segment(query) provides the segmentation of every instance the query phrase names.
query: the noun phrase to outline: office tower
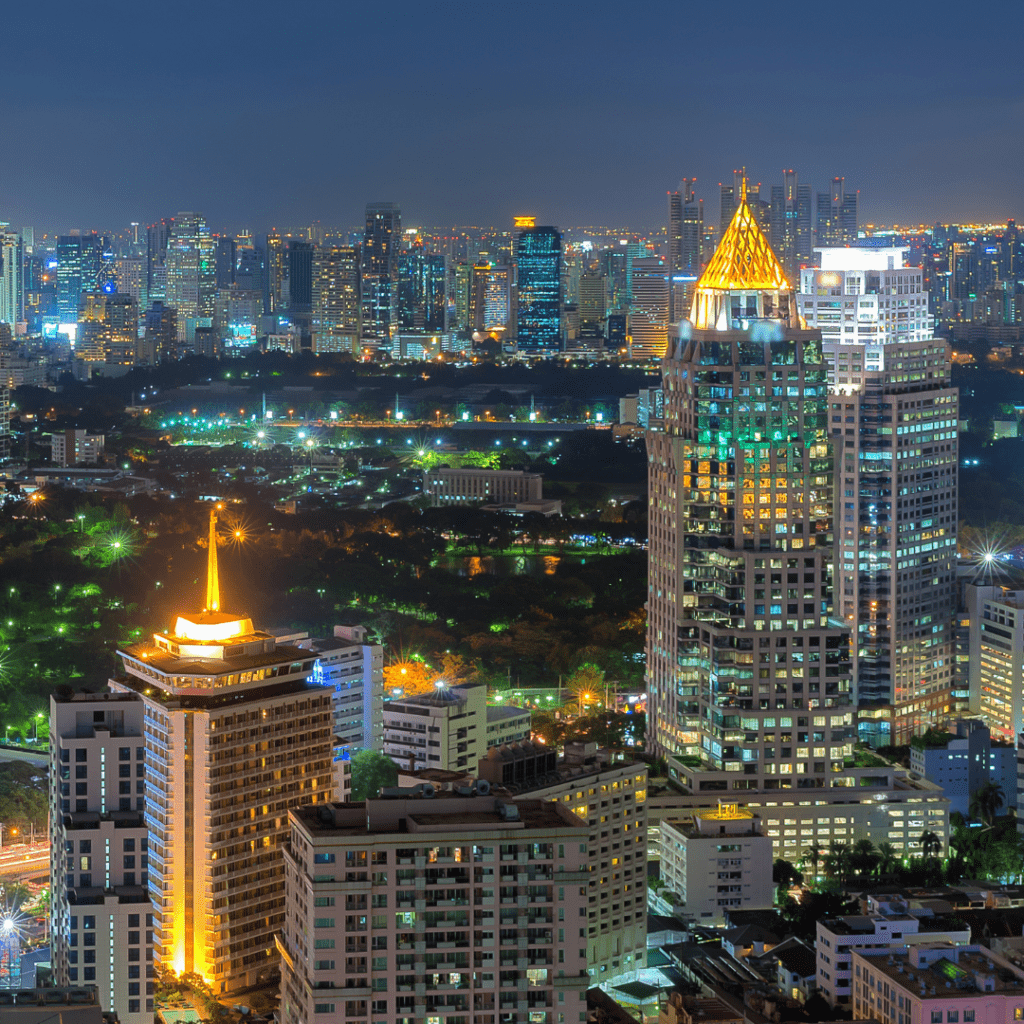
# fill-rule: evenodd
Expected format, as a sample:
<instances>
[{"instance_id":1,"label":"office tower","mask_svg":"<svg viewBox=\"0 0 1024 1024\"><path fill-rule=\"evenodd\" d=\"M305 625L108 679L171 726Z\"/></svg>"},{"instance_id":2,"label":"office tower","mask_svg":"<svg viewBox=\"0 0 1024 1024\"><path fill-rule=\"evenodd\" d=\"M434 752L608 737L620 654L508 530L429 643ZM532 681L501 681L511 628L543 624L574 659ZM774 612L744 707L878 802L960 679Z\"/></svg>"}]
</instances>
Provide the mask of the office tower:
<instances>
[{"instance_id":1,"label":"office tower","mask_svg":"<svg viewBox=\"0 0 1024 1024\"><path fill-rule=\"evenodd\" d=\"M213 334L219 342L223 342L227 348L248 348L256 344L260 333L260 326L263 313L263 295L261 290L243 288L237 283L226 289L218 289L215 306Z\"/></svg>"},{"instance_id":2,"label":"office tower","mask_svg":"<svg viewBox=\"0 0 1024 1024\"><path fill-rule=\"evenodd\" d=\"M416 243L411 248L400 253L398 259L398 317L401 330L425 333L443 333L447 328L447 274L446 259L443 254L426 252L422 243Z\"/></svg>"},{"instance_id":3,"label":"office tower","mask_svg":"<svg viewBox=\"0 0 1024 1024\"><path fill-rule=\"evenodd\" d=\"M236 240L229 237L218 237L215 242L215 249L214 253L216 284L216 289L229 288L235 281L236 257Z\"/></svg>"},{"instance_id":4,"label":"office tower","mask_svg":"<svg viewBox=\"0 0 1024 1024\"><path fill-rule=\"evenodd\" d=\"M800 329L794 295L741 190L736 213L697 285L689 320L663 364L664 415L647 436L651 506L647 659L654 748L669 756L688 754L702 758L692 790L825 789L854 782L840 776L852 744L849 631L830 617L833 465L827 438L826 374L819 331Z\"/></svg>"},{"instance_id":5,"label":"office tower","mask_svg":"<svg viewBox=\"0 0 1024 1024\"><path fill-rule=\"evenodd\" d=\"M285 239L279 233L273 232L267 235L266 250L266 283L267 293L265 307L268 314L276 314L286 309L288 298L288 271Z\"/></svg>"},{"instance_id":6,"label":"office tower","mask_svg":"<svg viewBox=\"0 0 1024 1024\"><path fill-rule=\"evenodd\" d=\"M1024 592L1005 586L981 583L965 586L965 599L969 621L969 678L971 711L981 715L996 739L1014 743L1021 749L1020 737L1024 730L1024 692L1019 682L1024 676ZM1011 798L1007 804L1012 807L1017 802Z\"/></svg>"},{"instance_id":7,"label":"office tower","mask_svg":"<svg viewBox=\"0 0 1024 1024\"><path fill-rule=\"evenodd\" d=\"M109 331L109 342L104 354L104 361L111 364L124 365L135 365L138 339L139 308L135 299L129 294L114 293L107 295L104 307L104 321Z\"/></svg>"},{"instance_id":8,"label":"office tower","mask_svg":"<svg viewBox=\"0 0 1024 1024\"><path fill-rule=\"evenodd\" d=\"M812 259L814 239L813 230L813 198L810 184L798 182L796 188L796 235L795 254L798 267L809 265Z\"/></svg>"},{"instance_id":9,"label":"office tower","mask_svg":"<svg viewBox=\"0 0 1024 1024\"><path fill-rule=\"evenodd\" d=\"M12 355L10 340L6 337L0 337L0 465L10 459L12 451L12 437L10 427L10 362Z\"/></svg>"},{"instance_id":10,"label":"office tower","mask_svg":"<svg viewBox=\"0 0 1024 1024\"><path fill-rule=\"evenodd\" d=\"M514 270L508 266L483 263L472 266L467 315L470 329L476 332L509 332L515 323L514 291Z\"/></svg>"},{"instance_id":11,"label":"office tower","mask_svg":"<svg viewBox=\"0 0 1024 1024\"><path fill-rule=\"evenodd\" d=\"M669 194L669 255L668 264L672 286L670 291L669 322L674 324L683 314L689 282L677 282L677 278L696 278L701 271L703 236L703 200L697 200L695 194L696 178L683 178L680 183L680 190Z\"/></svg>"},{"instance_id":12,"label":"office tower","mask_svg":"<svg viewBox=\"0 0 1024 1024\"><path fill-rule=\"evenodd\" d=\"M472 319L470 313L472 301L472 287L473 267L467 263L461 262L455 266L452 274L453 280L453 304L454 320L451 325L454 330L461 331L468 331L472 329Z\"/></svg>"},{"instance_id":13,"label":"office tower","mask_svg":"<svg viewBox=\"0 0 1024 1024\"><path fill-rule=\"evenodd\" d=\"M371 348L390 351L392 338L398 327L398 259L401 230L401 217L399 205L392 203L371 203L366 206L365 228L361 255L362 261L361 288L363 342Z\"/></svg>"},{"instance_id":14,"label":"office tower","mask_svg":"<svg viewBox=\"0 0 1024 1024\"><path fill-rule=\"evenodd\" d=\"M13 334L18 324L24 320L24 251L21 235L8 229L7 225L0 224L0 322L10 325Z\"/></svg>"},{"instance_id":15,"label":"office tower","mask_svg":"<svg viewBox=\"0 0 1024 1024\"><path fill-rule=\"evenodd\" d=\"M607 307L606 279L602 273L585 273L580 280L579 306L580 336L586 338L604 338Z\"/></svg>"},{"instance_id":16,"label":"office tower","mask_svg":"<svg viewBox=\"0 0 1024 1024\"><path fill-rule=\"evenodd\" d=\"M429 768L454 771L475 766L490 747L529 739L531 716L529 710L512 706L488 706L486 687L482 685L438 687L434 692L390 699L383 710L384 751L398 766L411 770Z\"/></svg>"},{"instance_id":17,"label":"office tower","mask_svg":"<svg viewBox=\"0 0 1024 1024\"><path fill-rule=\"evenodd\" d=\"M555 353L561 349L561 322L562 288L561 274L562 242L561 235L555 227L543 226L523 229L517 236L515 252L517 289L516 326L517 347L520 355L539 356Z\"/></svg>"},{"instance_id":18,"label":"office tower","mask_svg":"<svg viewBox=\"0 0 1024 1024\"><path fill-rule=\"evenodd\" d=\"M265 284L265 272L266 254L264 248L250 244L243 244L239 242L236 249L236 259L235 282L241 290L259 292L262 300L264 298Z\"/></svg>"},{"instance_id":19,"label":"office tower","mask_svg":"<svg viewBox=\"0 0 1024 1024\"><path fill-rule=\"evenodd\" d=\"M115 260L115 271L118 293L130 295L140 309L144 309L148 304L147 277L146 259L142 256L129 255L120 257Z\"/></svg>"},{"instance_id":20,"label":"office tower","mask_svg":"<svg viewBox=\"0 0 1024 1024\"><path fill-rule=\"evenodd\" d=\"M173 218L165 218L147 227L147 301L164 301L166 297L166 255Z\"/></svg>"},{"instance_id":21,"label":"office tower","mask_svg":"<svg viewBox=\"0 0 1024 1024\"><path fill-rule=\"evenodd\" d=\"M801 188L795 170L783 170L783 185L771 185L770 220L770 239L773 250L778 256L786 273L788 282L796 282L802 260L810 258L809 215L809 205L806 210L802 208L802 202L810 203L810 186Z\"/></svg>"},{"instance_id":22,"label":"office tower","mask_svg":"<svg viewBox=\"0 0 1024 1024\"><path fill-rule=\"evenodd\" d=\"M103 240L93 232L87 235L75 234L58 237L56 249L56 268L58 313L62 324L75 324L77 320L80 292L97 288L103 265Z\"/></svg>"},{"instance_id":23,"label":"office tower","mask_svg":"<svg viewBox=\"0 0 1024 1024\"><path fill-rule=\"evenodd\" d=\"M155 940L158 960L180 973L196 972L220 995L265 982L277 966L274 939L284 923L282 848L288 837L288 807L331 798L331 694L310 682L315 658L294 646L278 646L271 635L255 629L249 617L221 611L215 512L210 519L206 600L204 611L179 616L173 630L118 650L124 673L109 682L113 692L138 693L144 705L149 799L146 809L150 859L150 889L157 921Z\"/></svg>"},{"instance_id":24,"label":"office tower","mask_svg":"<svg viewBox=\"0 0 1024 1024\"><path fill-rule=\"evenodd\" d=\"M360 322L361 314L359 284L360 270L358 249L350 246L325 245L318 248L313 255L312 272L312 343L314 352L347 352L355 356L360 355Z\"/></svg>"},{"instance_id":25,"label":"office tower","mask_svg":"<svg viewBox=\"0 0 1024 1024\"><path fill-rule=\"evenodd\" d=\"M745 187L745 169L733 171L733 182L729 184L719 183L720 191L720 201L719 240L724 237L727 229L732 221L740 199L741 193Z\"/></svg>"},{"instance_id":26,"label":"office tower","mask_svg":"<svg viewBox=\"0 0 1024 1024\"><path fill-rule=\"evenodd\" d=\"M668 341L670 292L669 272L664 259L660 257L637 258L632 261L632 301L629 311L629 358L640 360L659 359L664 356Z\"/></svg>"},{"instance_id":27,"label":"office tower","mask_svg":"<svg viewBox=\"0 0 1024 1024\"><path fill-rule=\"evenodd\" d=\"M148 838L144 812L146 803L146 746L143 702L131 694L79 694L72 697L50 697L50 811L51 961L57 986L95 986L106 1009L117 1013L123 1024L142 1024L153 1019L154 968L153 959L154 913L149 895Z\"/></svg>"},{"instance_id":28,"label":"office tower","mask_svg":"<svg viewBox=\"0 0 1024 1024\"><path fill-rule=\"evenodd\" d=\"M177 310L157 300L145 313L143 338L139 348L139 362L148 365L154 365L178 358L179 353L177 319Z\"/></svg>"},{"instance_id":29,"label":"office tower","mask_svg":"<svg viewBox=\"0 0 1024 1024\"><path fill-rule=\"evenodd\" d=\"M845 191L845 177L832 178L832 189L829 193L819 192L817 198L817 247L851 246L857 241L858 213L858 193Z\"/></svg>"},{"instance_id":30,"label":"office tower","mask_svg":"<svg viewBox=\"0 0 1024 1024\"><path fill-rule=\"evenodd\" d=\"M903 249L820 249L821 269L803 269L797 308L809 326L820 329L829 370L831 435L837 464L837 541L835 561L836 611L856 635L854 678L860 739L873 745L902 744L950 715L955 671L953 625L956 608L957 463L958 392L950 384L950 352L944 340L933 338L921 268L903 266Z\"/></svg>"},{"instance_id":31,"label":"office tower","mask_svg":"<svg viewBox=\"0 0 1024 1024\"><path fill-rule=\"evenodd\" d=\"M179 340L191 343L196 326L211 326L216 289L215 243L201 214L182 212L175 217L170 228L165 264L166 268L166 303L177 311L177 324Z\"/></svg>"},{"instance_id":32,"label":"office tower","mask_svg":"<svg viewBox=\"0 0 1024 1024\"><path fill-rule=\"evenodd\" d=\"M574 1022L586 1015L588 891L588 826L561 803L491 796L487 782L479 782L464 795L433 795L433 788L422 785L358 804L327 804L290 811L292 841L286 855L286 902L282 934L281 1024L310 1024L319 1019L358 1019L390 1024L420 1024L425 1021L501 1020L512 1024Z\"/></svg>"},{"instance_id":33,"label":"office tower","mask_svg":"<svg viewBox=\"0 0 1024 1024\"><path fill-rule=\"evenodd\" d=\"M307 316L312 312L313 292L313 268L315 245L309 241L289 240L287 249L288 289L287 309L291 316Z\"/></svg>"}]
</instances>

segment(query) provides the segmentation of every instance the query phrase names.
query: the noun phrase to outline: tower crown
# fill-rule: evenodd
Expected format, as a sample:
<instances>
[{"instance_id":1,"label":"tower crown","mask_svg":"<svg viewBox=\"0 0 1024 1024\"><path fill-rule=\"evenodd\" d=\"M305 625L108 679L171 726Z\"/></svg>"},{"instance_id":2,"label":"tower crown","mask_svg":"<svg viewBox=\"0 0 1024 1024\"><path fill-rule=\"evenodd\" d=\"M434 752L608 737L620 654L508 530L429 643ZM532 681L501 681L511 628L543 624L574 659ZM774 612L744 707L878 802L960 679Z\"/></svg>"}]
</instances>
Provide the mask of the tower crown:
<instances>
[{"instance_id":1,"label":"tower crown","mask_svg":"<svg viewBox=\"0 0 1024 1024\"><path fill-rule=\"evenodd\" d=\"M739 326L737 320L790 320L792 289L778 260L760 226L747 198L747 178L743 176L738 206L712 257L696 284L690 319L694 327L704 329L730 329Z\"/></svg>"}]
</instances>

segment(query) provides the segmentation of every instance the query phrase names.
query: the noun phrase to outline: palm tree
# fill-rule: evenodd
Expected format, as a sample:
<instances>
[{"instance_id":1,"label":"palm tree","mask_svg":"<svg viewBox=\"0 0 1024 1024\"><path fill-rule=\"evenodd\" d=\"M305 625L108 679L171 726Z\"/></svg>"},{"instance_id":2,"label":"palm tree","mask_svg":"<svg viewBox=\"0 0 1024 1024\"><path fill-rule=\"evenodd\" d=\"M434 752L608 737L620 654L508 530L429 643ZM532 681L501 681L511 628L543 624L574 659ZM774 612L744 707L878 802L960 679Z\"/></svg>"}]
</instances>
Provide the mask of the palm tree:
<instances>
[{"instance_id":1,"label":"palm tree","mask_svg":"<svg viewBox=\"0 0 1024 1024\"><path fill-rule=\"evenodd\" d=\"M1005 803L1005 795L1001 787L995 782L990 780L976 790L972 796L969 809L972 817L979 818L991 826L1000 809Z\"/></svg>"},{"instance_id":2,"label":"palm tree","mask_svg":"<svg viewBox=\"0 0 1024 1024\"><path fill-rule=\"evenodd\" d=\"M878 857L874 845L870 839L865 838L857 841L853 846L850 852L850 864L861 876L872 872L878 862Z\"/></svg>"},{"instance_id":3,"label":"palm tree","mask_svg":"<svg viewBox=\"0 0 1024 1024\"><path fill-rule=\"evenodd\" d=\"M888 877L893 873L895 868L899 861L899 856L894 846L889 841L884 841L878 845L877 851L879 856L878 867L878 871L881 877Z\"/></svg>"},{"instance_id":4,"label":"palm tree","mask_svg":"<svg viewBox=\"0 0 1024 1024\"><path fill-rule=\"evenodd\" d=\"M829 847L829 852L824 859L824 871L826 875L841 882L845 882L849 876L851 865L851 849L845 842L839 842L832 840Z\"/></svg>"},{"instance_id":5,"label":"palm tree","mask_svg":"<svg viewBox=\"0 0 1024 1024\"><path fill-rule=\"evenodd\" d=\"M813 875L817 877L818 871L818 867L825 855L823 849L816 840L811 845L806 848L801 858L801 865L805 868L809 866L813 869Z\"/></svg>"},{"instance_id":6,"label":"palm tree","mask_svg":"<svg viewBox=\"0 0 1024 1024\"><path fill-rule=\"evenodd\" d=\"M934 831L926 830L920 835L920 841L923 858L937 857L941 853L942 847L942 842L940 838Z\"/></svg>"}]
</instances>

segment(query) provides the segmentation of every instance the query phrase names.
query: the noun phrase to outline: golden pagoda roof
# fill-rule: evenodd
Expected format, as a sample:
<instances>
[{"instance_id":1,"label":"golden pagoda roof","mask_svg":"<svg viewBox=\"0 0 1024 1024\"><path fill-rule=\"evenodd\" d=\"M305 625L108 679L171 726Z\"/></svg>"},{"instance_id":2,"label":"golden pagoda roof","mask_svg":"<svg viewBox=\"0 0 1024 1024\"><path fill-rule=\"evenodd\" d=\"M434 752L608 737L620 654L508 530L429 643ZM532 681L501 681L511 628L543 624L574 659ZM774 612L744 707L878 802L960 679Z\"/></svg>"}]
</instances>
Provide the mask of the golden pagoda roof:
<instances>
[{"instance_id":1,"label":"golden pagoda roof","mask_svg":"<svg viewBox=\"0 0 1024 1024\"><path fill-rule=\"evenodd\" d=\"M746 181L744 178L738 208L696 286L696 290L733 291L790 291L784 271L759 225L746 197Z\"/></svg>"}]
</instances>

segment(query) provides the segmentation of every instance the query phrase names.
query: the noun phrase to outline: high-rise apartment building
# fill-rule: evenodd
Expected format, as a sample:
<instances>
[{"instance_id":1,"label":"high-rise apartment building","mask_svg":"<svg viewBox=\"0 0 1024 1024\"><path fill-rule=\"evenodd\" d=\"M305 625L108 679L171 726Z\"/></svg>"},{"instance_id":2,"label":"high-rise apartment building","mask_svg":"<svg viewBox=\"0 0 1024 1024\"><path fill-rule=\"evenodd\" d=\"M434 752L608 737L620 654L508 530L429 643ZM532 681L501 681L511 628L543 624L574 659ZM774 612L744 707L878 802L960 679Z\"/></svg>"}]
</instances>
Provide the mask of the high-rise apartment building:
<instances>
[{"instance_id":1,"label":"high-rise apartment building","mask_svg":"<svg viewBox=\"0 0 1024 1024\"><path fill-rule=\"evenodd\" d=\"M13 334L19 322L24 321L24 249L21 235L17 232L10 230L6 224L0 224L0 322L10 325Z\"/></svg>"},{"instance_id":2,"label":"high-rise apartment building","mask_svg":"<svg viewBox=\"0 0 1024 1024\"><path fill-rule=\"evenodd\" d=\"M647 665L653 739L677 776L683 769L675 755L698 755L703 767L687 770L690 791L730 799L772 799L776 805L813 800L816 790L823 805L857 780L844 769L854 739L849 630L832 617L833 463L828 439L826 370L820 332L801 327L794 294L741 189L737 212L697 284L690 317L663 363L664 413L648 432L650 523Z\"/></svg>"},{"instance_id":3,"label":"high-rise apartment building","mask_svg":"<svg viewBox=\"0 0 1024 1024\"><path fill-rule=\"evenodd\" d=\"M154 904L156 958L180 973L196 972L220 994L264 983L276 969L275 937L284 924L283 846L289 834L288 809L331 798L332 693L310 681L315 659L309 651L277 643L270 634L257 630L247 616L221 611L215 514L210 517L206 609L177 617L174 629L118 651L124 672L109 683L115 693L137 693L143 704L147 791L146 812L149 852L149 890Z\"/></svg>"},{"instance_id":4,"label":"high-rise apartment building","mask_svg":"<svg viewBox=\"0 0 1024 1024\"><path fill-rule=\"evenodd\" d=\"M787 275L787 280L794 283L798 280L800 267L811 262L813 241L812 228L812 197L810 184L799 184L796 170L783 170L783 184L771 186L771 194L769 217L772 248L778 256Z\"/></svg>"},{"instance_id":5,"label":"high-rise apartment building","mask_svg":"<svg viewBox=\"0 0 1024 1024\"><path fill-rule=\"evenodd\" d=\"M904 267L901 249L821 249L821 268L802 270L798 309L808 325L820 329L830 373L829 427L836 459L836 611L855 633L854 687L857 699L859 738L874 745L902 744L953 712L957 505L958 393L950 384L950 354L947 342L933 338L921 267Z\"/></svg>"},{"instance_id":6,"label":"high-rise apartment building","mask_svg":"<svg viewBox=\"0 0 1024 1024\"><path fill-rule=\"evenodd\" d=\"M673 286L670 291L669 312L669 323L675 323L684 313L683 303L687 289L675 286L675 278L696 278L701 271L704 224L703 219L703 200L697 200L695 192L696 178L682 178L678 191L669 194L668 265Z\"/></svg>"},{"instance_id":7,"label":"high-rise apartment building","mask_svg":"<svg viewBox=\"0 0 1024 1024\"><path fill-rule=\"evenodd\" d=\"M558 352L561 347L562 280L562 236L556 228L548 226L536 226L523 229L517 236L515 251L517 291L516 334L518 351L525 356L542 356Z\"/></svg>"},{"instance_id":8,"label":"high-rise apartment building","mask_svg":"<svg viewBox=\"0 0 1024 1024\"><path fill-rule=\"evenodd\" d=\"M470 271L467 311L468 325L471 330L481 332L505 332L514 331L516 313L515 304L515 275L513 267L486 262L475 264Z\"/></svg>"},{"instance_id":9,"label":"high-rise apartment building","mask_svg":"<svg viewBox=\"0 0 1024 1024\"><path fill-rule=\"evenodd\" d=\"M163 301L166 297L166 254L173 218L165 218L147 227L147 276L146 285L147 301Z\"/></svg>"},{"instance_id":10,"label":"high-rise apartment building","mask_svg":"<svg viewBox=\"0 0 1024 1024\"><path fill-rule=\"evenodd\" d=\"M325 245L317 248L313 255L312 338L315 352L340 351L358 355L360 331L359 251L354 247L347 246Z\"/></svg>"},{"instance_id":11,"label":"high-rise apartment building","mask_svg":"<svg viewBox=\"0 0 1024 1024\"><path fill-rule=\"evenodd\" d=\"M283 1024L314 1024L319 1020L370 1020L386 1024L407 1024L500 1021L506 1024L557 1024L586 1017L585 991L592 983L587 971L588 825L559 802L494 797L486 783L477 783L464 795L435 794L429 785L393 790L362 804L327 804L290 811L291 839L286 857L286 909L280 941L282 956L281 1017Z\"/></svg>"},{"instance_id":12,"label":"high-rise apartment building","mask_svg":"<svg viewBox=\"0 0 1024 1024\"><path fill-rule=\"evenodd\" d=\"M165 260L166 278L166 304L176 309L178 341L193 341L195 328L212 326L216 289L216 241L209 232L205 219L201 214L182 212L175 217L170 226Z\"/></svg>"},{"instance_id":13,"label":"high-rise apartment building","mask_svg":"<svg viewBox=\"0 0 1024 1024\"><path fill-rule=\"evenodd\" d=\"M632 273L631 303L629 311L629 358L640 360L661 359L667 349L670 318L671 275L664 259L660 257L646 257L632 260Z\"/></svg>"},{"instance_id":14,"label":"high-rise apartment building","mask_svg":"<svg viewBox=\"0 0 1024 1024\"><path fill-rule=\"evenodd\" d=\"M393 337L398 328L398 271L401 230L401 212L397 203L369 203L366 208L365 227L361 257L362 261L361 293L362 305L362 330L364 343L371 348L390 351Z\"/></svg>"},{"instance_id":15,"label":"high-rise apartment building","mask_svg":"<svg viewBox=\"0 0 1024 1024\"><path fill-rule=\"evenodd\" d=\"M123 1024L142 1024L153 1019L154 972L153 951L154 921L148 886L148 836L144 813L147 786L144 705L134 694L80 694L70 697L50 697L50 753L51 957L57 985L95 987L106 1010L116 1012Z\"/></svg>"},{"instance_id":16,"label":"high-rise apartment building","mask_svg":"<svg viewBox=\"0 0 1024 1024\"><path fill-rule=\"evenodd\" d=\"M971 710L980 714L996 739L1017 743L1024 730L1024 592L1003 586L978 584L965 587L965 595L970 621L970 658L969 669Z\"/></svg>"},{"instance_id":17,"label":"high-rise apartment building","mask_svg":"<svg viewBox=\"0 0 1024 1024\"><path fill-rule=\"evenodd\" d=\"M607 281L603 274L595 273L585 273L581 276L579 288L579 306L580 336L584 338L604 338L607 313Z\"/></svg>"}]
</instances>

